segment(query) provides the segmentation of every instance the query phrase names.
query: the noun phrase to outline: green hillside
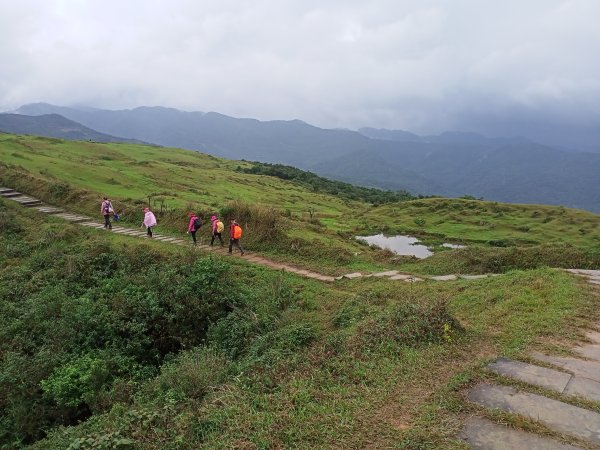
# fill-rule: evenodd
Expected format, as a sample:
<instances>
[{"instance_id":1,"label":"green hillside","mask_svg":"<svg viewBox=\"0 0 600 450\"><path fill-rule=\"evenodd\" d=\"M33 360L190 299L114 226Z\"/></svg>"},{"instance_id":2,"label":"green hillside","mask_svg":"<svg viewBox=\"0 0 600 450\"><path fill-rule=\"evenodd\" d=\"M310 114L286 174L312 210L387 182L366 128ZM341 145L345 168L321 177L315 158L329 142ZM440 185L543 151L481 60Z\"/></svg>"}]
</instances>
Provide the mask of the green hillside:
<instances>
[{"instance_id":1,"label":"green hillside","mask_svg":"<svg viewBox=\"0 0 600 450\"><path fill-rule=\"evenodd\" d=\"M495 278L447 283L397 283L375 278L328 284L254 266L241 260L207 256L179 247L85 229L0 199L0 409L0 444L5 448L64 449L331 448L465 448L455 437L465 416L476 409L462 398L461 388L490 376L481 369L482 363L498 354L517 357L532 349L556 348L577 334L577 327L598 319L597 300L587 286L568 274L549 269L515 271Z\"/></svg>"},{"instance_id":2,"label":"green hillside","mask_svg":"<svg viewBox=\"0 0 600 450\"><path fill-rule=\"evenodd\" d=\"M333 274L342 274L354 270L372 270L386 268L408 269L420 273L442 273L460 269L466 272L502 271L538 265L573 267L596 267L599 263L600 231L598 215L568 208L531 205L513 205L462 199L422 199L389 203L390 196L382 191L375 203L385 203L380 206L351 198L373 199L373 190L361 194L339 183L335 186L294 173L295 180L281 179L288 175L269 176L259 175L266 170L253 163L226 160L191 151L126 144L104 144L10 135L0 135L0 176L4 185L22 190L51 203L67 206L72 210L97 216L101 197L107 195L112 199L117 210L123 212L127 223L135 226L140 222L142 208L149 202L158 216L162 231L180 234L185 231L188 211L201 211L206 219L213 213L242 215L246 220L245 242L251 250ZM428 245L437 245L435 257L422 262L393 257L389 253L369 248L353 239L354 235L379 232L416 234ZM468 249L450 251L438 246L444 242L468 244ZM490 251L505 255L492 268L488 262ZM265 220L271 228L265 231Z\"/></svg>"},{"instance_id":3,"label":"green hillside","mask_svg":"<svg viewBox=\"0 0 600 450\"><path fill-rule=\"evenodd\" d=\"M125 218L123 225L137 227L149 195L163 234L182 235L189 210L238 215L245 225L244 240L252 251L328 273L395 268L430 274L501 272L501 276L475 280L409 283L373 277L325 283L255 265L241 258L228 258L162 242L143 240L78 226L0 198L0 449L96 449L357 448L462 449L466 446L456 437L466 417L476 412L529 431L534 425L526 420L482 411L463 398L466 386L493 378L482 366L497 355L525 358L531 350L566 350L571 341L599 318L598 291L566 272L548 267L600 267L598 215L556 207L499 204L466 199L419 199L378 205L314 191L320 184L244 172L252 163L225 160L189 151L124 144L96 144L0 134L0 183L72 210L98 217L99 199L107 194ZM435 255L420 262L355 242L355 233L380 232L416 234L437 250ZM466 244L468 248L452 250L439 247L444 241ZM600 411L599 404L575 401L577 405Z\"/></svg>"}]
</instances>

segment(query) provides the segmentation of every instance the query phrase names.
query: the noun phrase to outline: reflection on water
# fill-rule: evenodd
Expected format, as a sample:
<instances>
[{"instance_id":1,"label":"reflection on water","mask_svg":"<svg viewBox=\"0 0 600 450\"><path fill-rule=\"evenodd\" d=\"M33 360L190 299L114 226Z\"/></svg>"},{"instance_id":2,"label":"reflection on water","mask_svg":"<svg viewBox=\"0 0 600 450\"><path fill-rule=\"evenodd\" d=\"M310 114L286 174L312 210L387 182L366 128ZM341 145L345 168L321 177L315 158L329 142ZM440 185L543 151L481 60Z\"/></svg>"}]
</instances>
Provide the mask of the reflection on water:
<instances>
[{"instance_id":1,"label":"reflection on water","mask_svg":"<svg viewBox=\"0 0 600 450\"><path fill-rule=\"evenodd\" d=\"M366 242L371 245L390 250L399 255L411 255L421 259L426 258L434 254L427 247L421 244L418 244L418 239L410 236L399 235L387 237L382 234L370 236L358 236L355 238Z\"/></svg>"}]
</instances>

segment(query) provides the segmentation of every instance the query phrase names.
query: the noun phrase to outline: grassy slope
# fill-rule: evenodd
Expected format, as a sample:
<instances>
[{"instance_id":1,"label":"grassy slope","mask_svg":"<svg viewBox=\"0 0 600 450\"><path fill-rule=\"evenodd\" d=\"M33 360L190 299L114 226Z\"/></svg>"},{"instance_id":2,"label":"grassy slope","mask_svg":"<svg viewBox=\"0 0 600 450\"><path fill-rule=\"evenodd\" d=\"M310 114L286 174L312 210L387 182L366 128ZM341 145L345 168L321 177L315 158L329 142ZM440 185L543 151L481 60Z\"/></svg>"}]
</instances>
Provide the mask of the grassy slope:
<instances>
[{"instance_id":1,"label":"grassy slope","mask_svg":"<svg viewBox=\"0 0 600 450\"><path fill-rule=\"evenodd\" d=\"M60 430L33 448L65 448L77 441L84 448L122 441L120 449L135 448L160 449L167 448L465 448L455 437L465 415L477 410L463 399L460 388L490 376L480 369L483 363L496 355L523 356L531 349L554 349L580 333L578 328L598 319L597 294L568 274L548 269L512 272L501 277L475 281L409 284L376 279L352 280L330 286L232 260L234 274L258 292L270 292L274 297L283 291L295 291L294 300L285 307L274 329L256 337L246 353L234 360L219 359L201 350L189 350L162 370L162 374L138 387L128 402L117 403L108 411L78 426ZM35 263L37 255L23 250L27 246L62 248L62 241L77 236L93 245L95 241L107 241L107 252L139 252L149 245L157 255L183 254L181 249L157 242L147 243L66 224L56 219L38 228L40 214L0 200L19 223L25 231L19 238L3 241L2 256L5 276L22 265ZM443 331L438 327L448 319L433 323L433 331L440 339L412 342L411 336L427 325L420 322L441 316L426 308L426 315L396 315L410 304L433 305L440 301L447 302L449 311L465 330L453 326ZM311 339L303 339L296 331L299 325L314 331ZM260 318L262 305L258 303L254 309ZM525 428L531 425L521 421L513 424Z\"/></svg>"},{"instance_id":2,"label":"grassy slope","mask_svg":"<svg viewBox=\"0 0 600 450\"><path fill-rule=\"evenodd\" d=\"M68 208L97 216L98 200L103 194L112 197L117 208L134 218L149 195L153 195L154 209L159 210L161 201L170 211L168 217L159 217L163 230L181 234L185 229L187 210L198 209L208 214L221 209L230 201L240 199L249 203L259 203L288 213L283 225L285 234L290 238L287 247L255 246L251 250L266 252L273 258L296 262L307 267L334 274L355 270L373 270L392 267L423 273L445 273L458 270L477 272L495 269L485 265L465 263L458 267L450 263L453 259L470 260L456 251L456 257L447 257L452 252L438 247L440 255L422 263L393 261L389 254L371 249L353 240L353 235L374 232L418 234L427 244L434 245L447 241L470 244L494 241L504 245L526 246L564 244L598 252L600 248L600 232L598 216L584 211L536 205L512 205L462 199L424 199L375 207L359 202L347 202L333 196L311 192L301 185L276 178L239 173L233 169L246 163L225 160L192 151L125 144L102 144L0 134L0 157L7 166L0 166L0 175L13 186L55 203L67 203ZM70 195L68 201L55 193L61 183L68 183L70 188L82 190L81 195ZM557 262L549 259L546 264L572 266L574 261ZM586 260L586 266L598 265L598 256ZM311 223L308 210L315 210L315 219ZM21 176L23 172L34 177L26 180ZM554 254L563 252L552 248Z\"/></svg>"}]
</instances>

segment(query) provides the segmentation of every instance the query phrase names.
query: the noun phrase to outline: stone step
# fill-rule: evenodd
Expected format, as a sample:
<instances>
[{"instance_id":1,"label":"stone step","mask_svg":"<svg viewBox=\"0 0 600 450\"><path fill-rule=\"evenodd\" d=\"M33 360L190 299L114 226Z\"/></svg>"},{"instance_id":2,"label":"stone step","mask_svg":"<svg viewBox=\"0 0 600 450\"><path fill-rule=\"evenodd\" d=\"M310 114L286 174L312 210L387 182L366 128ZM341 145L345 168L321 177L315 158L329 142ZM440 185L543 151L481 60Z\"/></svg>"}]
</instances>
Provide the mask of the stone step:
<instances>
[{"instance_id":1,"label":"stone step","mask_svg":"<svg viewBox=\"0 0 600 450\"><path fill-rule=\"evenodd\" d=\"M541 437L535 434L497 424L483 418L477 417L471 417L465 423L465 425L459 437L468 443L474 450L512 450L516 449L539 450L576 450L580 448L558 442L548 438Z\"/></svg>"},{"instance_id":2,"label":"stone step","mask_svg":"<svg viewBox=\"0 0 600 450\"><path fill-rule=\"evenodd\" d=\"M496 274L483 274L479 275L460 275L460 279L473 280L488 278L490 276L495 276Z\"/></svg>"},{"instance_id":3,"label":"stone step","mask_svg":"<svg viewBox=\"0 0 600 450\"><path fill-rule=\"evenodd\" d=\"M58 213L63 212L63 210L59 208L54 207L45 205L41 206L36 206L33 208L41 212L48 213Z\"/></svg>"},{"instance_id":4,"label":"stone step","mask_svg":"<svg viewBox=\"0 0 600 450\"><path fill-rule=\"evenodd\" d=\"M577 375L573 375L565 372L538 366L522 362L501 358L494 362L487 365L487 368L496 373L534 385L546 388L560 393L579 396L591 401L600 402L600 382Z\"/></svg>"},{"instance_id":5,"label":"stone step","mask_svg":"<svg viewBox=\"0 0 600 450\"><path fill-rule=\"evenodd\" d=\"M337 280L346 279L353 279L360 278L363 276L362 274L358 272L353 272L355 273L351 273L336 277Z\"/></svg>"},{"instance_id":6,"label":"stone step","mask_svg":"<svg viewBox=\"0 0 600 450\"><path fill-rule=\"evenodd\" d=\"M15 197L11 199L23 205L27 205L32 203L36 203L40 204L43 203L39 200L31 197L24 196L20 196L22 197Z\"/></svg>"},{"instance_id":7,"label":"stone step","mask_svg":"<svg viewBox=\"0 0 600 450\"><path fill-rule=\"evenodd\" d=\"M87 226L95 228L103 228L105 227L101 224L93 222L80 222L81 225Z\"/></svg>"},{"instance_id":8,"label":"stone step","mask_svg":"<svg viewBox=\"0 0 600 450\"><path fill-rule=\"evenodd\" d=\"M521 415L539 423L556 432L572 436L600 446L600 414L595 412L535 394L519 391L512 387L487 384L481 384L472 388L468 393L469 400L483 407L491 409L498 409L509 413Z\"/></svg>"},{"instance_id":9,"label":"stone step","mask_svg":"<svg viewBox=\"0 0 600 450\"><path fill-rule=\"evenodd\" d=\"M62 212L64 213L56 213L51 215L54 217L59 217L73 222L90 221L91 219L90 217L73 214Z\"/></svg>"},{"instance_id":10,"label":"stone step","mask_svg":"<svg viewBox=\"0 0 600 450\"><path fill-rule=\"evenodd\" d=\"M588 359L594 360L600 362L600 344L588 344L586 345L578 346L572 349L583 356Z\"/></svg>"},{"instance_id":11,"label":"stone step","mask_svg":"<svg viewBox=\"0 0 600 450\"><path fill-rule=\"evenodd\" d=\"M4 194L5 193L9 193L14 192L14 189L8 188L0 187L0 195Z\"/></svg>"},{"instance_id":12,"label":"stone step","mask_svg":"<svg viewBox=\"0 0 600 450\"><path fill-rule=\"evenodd\" d=\"M14 191L10 192L8 192L0 194L2 196L8 198L12 198L21 196L24 194Z\"/></svg>"},{"instance_id":13,"label":"stone step","mask_svg":"<svg viewBox=\"0 0 600 450\"><path fill-rule=\"evenodd\" d=\"M452 275L433 276L428 278L437 281L451 281L459 279L457 275L450 274Z\"/></svg>"},{"instance_id":14,"label":"stone step","mask_svg":"<svg viewBox=\"0 0 600 450\"><path fill-rule=\"evenodd\" d=\"M31 208L42 205L42 202L38 200L34 200L36 201L22 202L21 203L21 204L27 207L31 207Z\"/></svg>"},{"instance_id":15,"label":"stone step","mask_svg":"<svg viewBox=\"0 0 600 450\"><path fill-rule=\"evenodd\" d=\"M531 384L542 387L562 393L571 380L572 375L565 372L538 366L522 362L503 358L497 360L487 365L487 369L495 373L525 382Z\"/></svg>"},{"instance_id":16,"label":"stone step","mask_svg":"<svg viewBox=\"0 0 600 450\"><path fill-rule=\"evenodd\" d=\"M538 352L533 352L529 355L540 361L548 363L562 368L576 375L596 381L600 383L600 362L596 361L588 361L577 358L569 357L562 357L545 355Z\"/></svg>"}]
</instances>

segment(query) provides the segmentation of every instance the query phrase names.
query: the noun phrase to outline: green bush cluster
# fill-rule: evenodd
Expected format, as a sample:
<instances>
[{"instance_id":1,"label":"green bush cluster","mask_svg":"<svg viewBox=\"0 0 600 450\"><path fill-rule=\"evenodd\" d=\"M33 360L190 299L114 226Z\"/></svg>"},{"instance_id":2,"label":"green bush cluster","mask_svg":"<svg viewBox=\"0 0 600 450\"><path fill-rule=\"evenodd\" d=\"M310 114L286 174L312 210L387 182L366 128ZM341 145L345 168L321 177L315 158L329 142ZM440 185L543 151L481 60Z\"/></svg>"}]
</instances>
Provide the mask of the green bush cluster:
<instances>
[{"instance_id":1,"label":"green bush cluster","mask_svg":"<svg viewBox=\"0 0 600 450\"><path fill-rule=\"evenodd\" d=\"M421 301L414 299L410 301L403 301L396 303L391 307L380 313L360 323L358 336L362 347L368 349L376 349L382 346L396 349L404 346L415 347L435 343L441 343L446 341L451 330L461 330L460 326L449 311L446 300L440 299L436 301Z\"/></svg>"},{"instance_id":2,"label":"green bush cluster","mask_svg":"<svg viewBox=\"0 0 600 450\"><path fill-rule=\"evenodd\" d=\"M44 430L60 425L74 424L96 412L107 410L117 401L127 401L132 386L155 375L161 365L173 355L204 343L210 326L246 304L248 296L245 288L228 276L229 264L210 258L188 261L166 256L146 246L118 248L93 240L81 243L71 226L59 233L50 225L32 234L30 244L36 251L21 255L19 263L0 271L0 408L3 412L0 424L0 443L11 448L35 441L44 435ZM16 256L9 246L1 246L0 261ZM18 226L1 229L3 241ZM25 237L20 235L11 245L21 246Z\"/></svg>"},{"instance_id":3,"label":"green bush cluster","mask_svg":"<svg viewBox=\"0 0 600 450\"><path fill-rule=\"evenodd\" d=\"M286 180L294 181L304 186L309 187L312 191L325 193L337 196L347 200L364 201L372 204L382 204L414 199L415 197L406 191L388 191L372 188L368 188L354 185L321 177L311 172L301 170L294 167L280 164L273 164L257 162L252 162L252 167L238 167L236 171L252 174L272 176Z\"/></svg>"}]
</instances>

